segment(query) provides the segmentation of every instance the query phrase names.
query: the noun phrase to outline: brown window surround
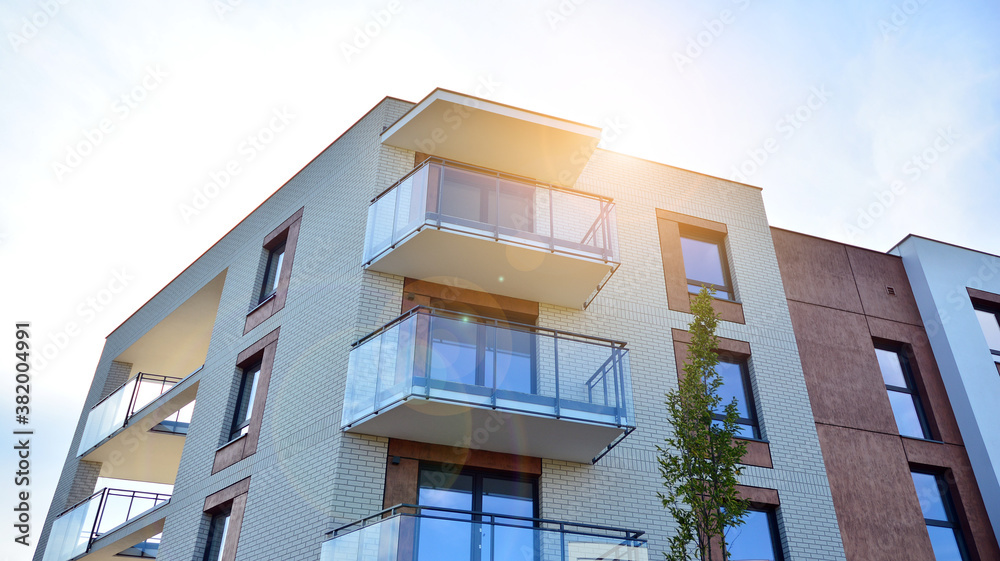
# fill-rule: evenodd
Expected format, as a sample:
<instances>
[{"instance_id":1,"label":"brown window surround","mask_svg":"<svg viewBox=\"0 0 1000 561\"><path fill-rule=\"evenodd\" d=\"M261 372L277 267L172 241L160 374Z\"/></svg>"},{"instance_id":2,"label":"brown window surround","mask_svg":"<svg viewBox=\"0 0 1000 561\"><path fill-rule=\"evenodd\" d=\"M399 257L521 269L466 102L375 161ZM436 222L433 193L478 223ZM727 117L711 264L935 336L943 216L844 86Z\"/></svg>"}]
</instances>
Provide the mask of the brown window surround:
<instances>
[{"instance_id":1,"label":"brown window surround","mask_svg":"<svg viewBox=\"0 0 1000 561\"><path fill-rule=\"evenodd\" d=\"M213 465L212 474L216 473L255 453L257 448L261 425L274 359L280 327L271 332L239 354L236 361L236 368L245 368L253 365L260 361L260 369L250 421L247 433L227 443L217 450ZM227 419L227 435L229 428L228 422L232 419Z\"/></svg>"},{"instance_id":2,"label":"brown window surround","mask_svg":"<svg viewBox=\"0 0 1000 561\"><path fill-rule=\"evenodd\" d=\"M401 314L417 306L426 306L488 317L505 321L536 325L540 307L537 302L444 285L410 278L406 278L404 282Z\"/></svg>"},{"instance_id":3,"label":"brown window surround","mask_svg":"<svg viewBox=\"0 0 1000 561\"><path fill-rule=\"evenodd\" d=\"M456 471L466 467L481 468L535 475L541 475L541 458L423 443L397 439L390 439L389 443L383 503L383 508L387 508L400 504L417 504L420 461L440 463L446 466L454 466Z\"/></svg>"},{"instance_id":4,"label":"brown window surround","mask_svg":"<svg viewBox=\"0 0 1000 561\"><path fill-rule=\"evenodd\" d=\"M688 285L681 245L681 234L709 239L723 245L728 232L726 224L663 210L657 208L656 214L666 288L668 308L675 311L690 313L690 300L693 296L688 290ZM716 298L713 302L713 307L722 320L738 323L745 323L742 305L737 302ZM729 268L729 263L722 263L725 269ZM732 278L731 271L728 277Z\"/></svg>"},{"instance_id":5,"label":"brown window surround","mask_svg":"<svg viewBox=\"0 0 1000 561\"><path fill-rule=\"evenodd\" d=\"M230 517L229 526L226 536L224 555L221 561L235 561L238 542L247 499L250 481L249 477L206 497L203 509L204 514L213 515L229 511Z\"/></svg>"},{"instance_id":6,"label":"brown window surround","mask_svg":"<svg viewBox=\"0 0 1000 561\"><path fill-rule=\"evenodd\" d=\"M738 497L749 502L749 507L758 510L772 511L777 509L780 505L778 490L772 489L737 485L736 489ZM712 545L712 559L722 559L722 550L721 543L717 540L713 540Z\"/></svg>"},{"instance_id":7,"label":"brown window surround","mask_svg":"<svg viewBox=\"0 0 1000 561\"><path fill-rule=\"evenodd\" d=\"M768 442L761 440L740 439L746 443L747 451L742 460L742 464L768 468L773 468ZM684 364L687 360L688 350L692 337L689 332L675 328L671 330L674 348L676 365L678 377L682 376ZM719 338L719 345L716 352L724 357L739 361L749 359L751 355L749 343L725 338Z\"/></svg>"},{"instance_id":8,"label":"brown window surround","mask_svg":"<svg viewBox=\"0 0 1000 561\"><path fill-rule=\"evenodd\" d=\"M267 252L284 243L284 254L281 269L278 273L278 285L273 295L258 304L247 314L244 332L246 334L284 307L286 301L287 293L304 206L295 213L264 238L263 249ZM254 298L257 299L261 286L254 286Z\"/></svg>"}]
</instances>

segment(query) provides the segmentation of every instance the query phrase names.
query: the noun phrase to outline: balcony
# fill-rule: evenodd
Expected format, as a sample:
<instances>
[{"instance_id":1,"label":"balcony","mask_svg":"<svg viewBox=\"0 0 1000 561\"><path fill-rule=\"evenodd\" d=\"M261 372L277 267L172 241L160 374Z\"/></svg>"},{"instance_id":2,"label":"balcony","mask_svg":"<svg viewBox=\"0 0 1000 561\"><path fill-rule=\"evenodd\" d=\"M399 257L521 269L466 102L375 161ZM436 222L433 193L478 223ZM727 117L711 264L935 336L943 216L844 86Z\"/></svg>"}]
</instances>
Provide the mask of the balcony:
<instances>
[{"instance_id":1,"label":"balcony","mask_svg":"<svg viewBox=\"0 0 1000 561\"><path fill-rule=\"evenodd\" d=\"M595 461L635 429L628 353L624 343L526 325L502 323L489 319L418 307L355 344L350 354L342 424L345 431L445 445L580 462Z\"/></svg>"},{"instance_id":2,"label":"balcony","mask_svg":"<svg viewBox=\"0 0 1000 561\"><path fill-rule=\"evenodd\" d=\"M167 503L171 495L138 491L105 488L71 508L56 518L50 530L43 561L67 561L91 552L98 540L113 533L120 534L113 543L124 543L120 555L154 557L158 547L158 535L162 530L163 518L150 517L147 524L139 524L133 528L125 529L126 524L152 513ZM133 553L142 551L144 555Z\"/></svg>"},{"instance_id":3,"label":"balcony","mask_svg":"<svg viewBox=\"0 0 1000 561\"><path fill-rule=\"evenodd\" d=\"M496 294L581 309L591 301L619 266L615 205L611 199L584 194L492 171L430 159L377 197L369 207L364 258L367 269Z\"/></svg>"},{"instance_id":4,"label":"balcony","mask_svg":"<svg viewBox=\"0 0 1000 561\"><path fill-rule=\"evenodd\" d=\"M412 151L508 172L571 188L597 148L601 133L599 128L437 88L381 134L381 143Z\"/></svg>"},{"instance_id":5,"label":"balcony","mask_svg":"<svg viewBox=\"0 0 1000 561\"><path fill-rule=\"evenodd\" d=\"M200 369L184 378L139 373L94 406L88 416L77 454L84 460L102 463L102 476L170 484L174 482L197 391L198 383L195 375Z\"/></svg>"},{"instance_id":6,"label":"balcony","mask_svg":"<svg viewBox=\"0 0 1000 561\"><path fill-rule=\"evenodd\" d=\"M334 537L323 544L320 561L578 561L598 559L608 561L648 561L648 548L642 532L607 527L439 508L400 505L333 531Z\"/></svg>"}]
</instances>

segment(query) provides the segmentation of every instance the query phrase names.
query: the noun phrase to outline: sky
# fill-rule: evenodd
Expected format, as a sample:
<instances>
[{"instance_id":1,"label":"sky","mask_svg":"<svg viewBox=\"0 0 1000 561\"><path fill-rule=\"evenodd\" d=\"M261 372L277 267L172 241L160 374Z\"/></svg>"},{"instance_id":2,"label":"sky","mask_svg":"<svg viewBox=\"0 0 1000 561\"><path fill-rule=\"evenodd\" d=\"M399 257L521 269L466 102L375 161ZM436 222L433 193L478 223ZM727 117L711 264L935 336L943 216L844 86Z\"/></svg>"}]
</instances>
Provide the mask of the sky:
<instances>
[{"instance_id":1,"label":"sky","mask_svg":"<svg viewBox=\"0 0 1000 561\"><path fill-rule=\"evenodd\" d=\"M30 558L107 335L386 95L417 102L438 86L603 128L602 148L761 187L771 225L886 252L909 232L1000 255L995 199L1000 190L1000 1L886 0L844 1L671 0L610 2L605 0L496 1L379 0L352 2L241 0L194 0L85 3L71 0L6 0L0 4L0 290L0 346L9 350L0 364L2 379L0 470L0 555L15 561ZM30 428L30 548L13 544L13 487L15 428ZM27 321L33 348L28 425L14 425L15 323Z\"/></svg>"}]
</instances>

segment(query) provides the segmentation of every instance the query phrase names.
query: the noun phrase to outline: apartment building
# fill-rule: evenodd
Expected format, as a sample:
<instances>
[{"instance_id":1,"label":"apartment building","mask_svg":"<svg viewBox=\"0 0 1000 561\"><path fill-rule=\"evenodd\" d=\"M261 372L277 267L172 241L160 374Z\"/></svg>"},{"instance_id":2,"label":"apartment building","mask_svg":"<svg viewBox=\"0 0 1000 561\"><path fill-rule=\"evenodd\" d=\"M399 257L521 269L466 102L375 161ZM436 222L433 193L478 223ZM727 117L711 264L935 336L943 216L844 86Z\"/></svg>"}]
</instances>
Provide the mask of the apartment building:
<instances>
[{"instance_id":1,"label":"apartment building","mask_svg":"<svg viewBox=\"0 0 1000 561\"><path fill-rule=\"evenodd\" d=\"M35 556L42 561L134 556L170 560L294 559L332 561L416 559L648 560L664 552L673 526L655 493L662 488L655 451L668 432L663 394L674 387L687 351L691 291L703 284L715 285L724 389L741 407L741 436L748 444L741 490L753 507L747 524L728 538L735 559L827 560L858 559L842 516L844 472L831 472L826 450L837 418L814 416L813 363L792 328L812 300L791 297L759 189L597 148L599 128L439 89L417 103L385 98L108 336ZM964 449L942 405L942 438L948 470L961 471ZM879 428L905 447L883 413ZM920 322L899 321L918 336Z\"/></svg>"},{"instance_id":2,"label":"apartment building","mask_svg":"<svg viewBox=\"0 0 1000 561\"><path fill-rule=\"evenodd\" d=\"M957 422L952 390L943 379L940 356L929 340L936 331L925 323L903 260L900 256L872 251L772 227L775 246L847 559L871 561L906 559L912 561L1000 559L1000 550L987 513L988 499L972 470L968 440Z\"/></svg>"},{"instance_id":3,"label":"apartment building","mask_svg":"<svg viewBox=\"0 0 1000 561\"><path fill-rule=\"evenodd\" d=\"M915 299L940 369L973 470L988 511L994 535L1000 536L1000 412L1000 330L1000 257L938 241L909 235L890 251L900 257L912 285Z\"/></svg>"}]
</instances>

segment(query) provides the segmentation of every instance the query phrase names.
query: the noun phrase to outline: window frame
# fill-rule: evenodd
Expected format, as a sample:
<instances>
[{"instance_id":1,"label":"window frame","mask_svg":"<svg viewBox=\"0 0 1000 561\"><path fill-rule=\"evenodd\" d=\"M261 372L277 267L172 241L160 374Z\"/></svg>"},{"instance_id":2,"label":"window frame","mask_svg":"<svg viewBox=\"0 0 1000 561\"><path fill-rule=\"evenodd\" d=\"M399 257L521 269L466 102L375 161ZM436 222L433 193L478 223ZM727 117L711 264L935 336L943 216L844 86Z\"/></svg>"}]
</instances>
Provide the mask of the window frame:
<instances>
[{"instance_id":1,"label":"window frame","mask_svg":"<svg viewBox=\"0 0 1000 561\"><path fill-rule=\"evenodd\" d=\"M977 323L982 330L982 326L979 320L978 313L982 313L992 315L994 320L1000 329L1000 311L993 307L973 302L973 309L977 316ZM994 361L996 363L1000 364L1000 349L995 349L990 346L987 338L987 346ZM986 334L984 331L983 335L986 339Z\"/></svg>"},{"instance_id":2,"label":"window frame","mask_svg":"<svg viewBox=\"0 0 1000 561\"><path fill-rule=\"evenodd\" d=\"M277 294L284 262L287 238L283 238L270 249L264 248L268 251L262 282L261 280L260 292L257 304L261 304L273 296ZM275 255L277 255L277 263L275 263ZM267 280L271 279L270 284Z\"/></svg>"},{"instance_id":3,"label":"window frame","mask_svg":"<svg viewBox=\"0 0 1000 561\"><path fill-rule=\"evenodd\" d=\"M231 506L213 514L209 523L209 531L203 561L222 561L225 557L225 543L232 517ZM223 527L221 536L216 542L217 521L224 517ZM213 556L213 550L218 547L217 551Z\"/></svg>"},{"instance_id":4,"label":"window frame","mask_svg":"<svg viewBox=\"0 0 1000 561\"><path fill-rule=\"evenodd\" d=\"M908 387L897 386L886 383L880 365L879 369L886 392L894 392L910 395L923 435L922 437L904 434L900 432L898 420L893 409L893 417L899 436L924 440L936 440L932 431L926 410L923 404L923 397L916 384L916 378L910 363L908 350L906 345L897 343L885 343L875 342L876 355L878 350L894 353L899 361L904 381Z\"/></svg>"},{"instance_id":5,"label":"window frame","mask_svg":"<svg viewBox=\"0 0 1000 561\"><path fill-rule=\"evenodd\" d=\"M258 261L257 274L264 273L263 279L255 278L249 299L252 303L246 316L244 331L244 336L285 307L288 292L304 208L303 206L264 238L261 252L267 252L266 256L262 254ZM274 271L274 291L266 291L266 282L272 268ZM285 248L281 255L280 264L272 264L273 251L281 247Z\"/></svg>"},{"instance_id":6,"label":"window frame","mask_svg":"<svg viewBox=\"0 0 1000 561\"><path fill-rule=\"evenodd\" d=\"M247 477L206 497L204 503L202 513L208 517L209 530L206 539L202 542L204 549L202 561L235 561L237 552L243 518L245 513L251 477ZM210 558L214 537L215 521L224 515L227 519L221 542L215 559Z\"/></svg>"},{"instance_id":7,"label":"window frame","mask_svg":"<svg viewBox=\"0 0 1000 561\"><path fill-rule=\"evenodd\" d=\"M926 526L949 528L953 531L958 549L963 561L970 561L969 549L965 539L965 533L958 517L958 513L951 495L951 490L946 480L945 473L917 467L911 467L911 481L914 474L927 475L934 477L942 506L945 512L946 520L929 519L923 516L923 509L921 505L921 515ZM914 490L916 495L916 485L914 481ZM917 495L918 504L921 496Z\"/></svg>"},{"instance_id":8,"label":"window frame","mask_svg":"<svg viewBox=\"0 0 1000 561\"><path fill-rule=\"evenodd\" d=\"M774 555L774 561L784 561L784 554L781 543L780 532L777 515L777 507L769 505L758 506L752 505L746 510L749 512L759 512L765 514L767 522L772 551ZM728 551L729 547L728 540L724 539Z\"/></svg>"},{"instance_id":9,"label":"window frame","mask_svg":"<svg viewBox=\"0 0 1000 561\"><path fill-rule=\"evenodd\" d=\"M738 424L751 427L753 436L750 439L757 440L761 440L761 432L759 427L757 410L753 394L752 384L749 371L749 358L733 356L728 353L719 353L719 362L738 365L740 369L740 376L743 388L743 392L747 410L750 418L738 418ZM725 416L724 414L713 412L713 419L720 421L724 420ZM736 438L747 439L747 437L737 435ZM723 403L719 403L723 407L729 404Z\"/></svg>"},{"instance_id":10,"label":"window frame","mask_svg":"<svg viewBox=\"0 0 1000 561\"><path fill-rule=\"evenodd\" d=\"M232 420L229 439L231 441L249 432L249 426L253 419L254 402L259 385L263 365L262 358L242 369L240 384ZM250 387L250 396L245 395L248 390L247 379L251 372L253 377Z\"/></svg>"},{"instance_id":11,"label":"window frame","mask_svg":"<svg viewBox=\"0 0 1000 561\"><path fill-rule=\"evenodd\" d=\"M718 285L704 281L691 278L688 274L686 261L684 265L685 271L684 275L689 293L696 294L697 290L692 293L692 288L697 287L699 291L702 285L716 290L715 298L731 302L736 302L736 300L728 258L728 253L725 246L726 236L715 236L695 231L689 228L681 227L680 234L682 250L680 255L684 263L683 240L686 239L711 244L716 247L723 278L724 285ZM726 297L719 296L719 292L726 293Z\"/></svg>"}]
</instances>

